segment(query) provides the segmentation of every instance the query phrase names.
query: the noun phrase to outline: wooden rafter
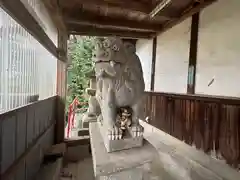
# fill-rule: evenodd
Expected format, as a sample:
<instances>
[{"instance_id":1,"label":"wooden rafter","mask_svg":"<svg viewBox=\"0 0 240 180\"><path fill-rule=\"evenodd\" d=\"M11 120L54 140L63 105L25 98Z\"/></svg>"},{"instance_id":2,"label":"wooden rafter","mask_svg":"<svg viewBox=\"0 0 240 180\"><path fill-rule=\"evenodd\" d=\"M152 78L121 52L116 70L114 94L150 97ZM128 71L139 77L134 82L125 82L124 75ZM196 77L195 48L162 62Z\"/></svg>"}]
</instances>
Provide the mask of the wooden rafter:
<instances>
[{"instance_id":1,"label":"wooden rafter","mask_svg":"<svg viewBox=\"0 0 240 180\"><path fill-rule=\"evenodd\" d=\"M111 34L114 32L116 32L118 36L121 31L128 36L134 32L138 33L137 37L138 36L142 36L147 37L151 36L157 32L163 32L187 18L191 16L205 7L209 5L216 0L196 0L192 3L188 0L181 3L180 2L176 3L176 0L163 0L153 7L152 3L149 3L149 7L145 5L144 9L138 9L141 13L132 12L136 10L136 7L132 7L132 3L138 3L137 8L144 5L144 3L136 1L130 0L128 4L117 1L111 1L83 0L72 0L70 4L67 0L60 0L60 4L63 15L68 28L72 32L79 34L88 34L84 29L91 28L91 34ZM163 17L168 17L164 19L160 19ZM98 29L101 33L96 32ZM107 33L103 33L104 29ZM133 34L133 38L137 36ZM151 10L148 9L151 5ZM81 29L83 26L84 30Z\"/></svg>"},{"instance_id":2,"label":"wooden rafter","mask_svg":"<svg viewBox=\"0 0 240 180\"><path fill-rule=\"evenodd\" d=\"M141 22L132 20L128 20L121 18L116 18L100 16L88 16L84 13L79 13L79 15L78 16L73 18L65 16L65 22L69 25L73 24L74 25L91 25L103 27L108 28L113 28L133 30L150 31L160 31L162 28L162 26L158 24L156 24L145 22Z\"/></svg>"},{"instance_id":3,"label":"wooden rafter","mask_svg":"<svg viewBox=\"0 0 240 180\"><path fill-rule=\"evenodd\" d=\"M99 28L92 26L84 26L78 25L76 26L68 26L69 29L68 30L70 34L81 35L98 36L118 36L124 38L140 38L149 39L153 37L157 33L153 32L143 32L126 30L112 29L103 28Z\"/></svg>"},{"instance_id":4,"label":"wooden rafter","mask_svg":"<svg viewBox=\"0 0 240 180\"><path fill-rule=\"evenodd\" d=\"M152 18L156 16L157 15L159 15L157 14L172 2L172 0L162 0L161 2L157 4L155 8L149 13L150 18Z\"/></svg>"},{"instance_id":5,"label":"wooden rafter","mask_svg":"<svg viewBox=\"0 0 240 180\"><path fill-rule=\"evenodd\" d=\"M112 8L117 9L120 11L122 10L130 12L137 12L145 14L148 16L155 6L152 5L154 4L148 3L148 4L150 5L146 5L147 3L144 3L130 0L118 1L107 1L87 0L82 0L76 1L78 0L71 1L71 3L70 4L68 0L59 0L59 3L61 7L63 7L69 11L74 11L79 12L79 8L76 7L80 7L85 6L90 7L101 7L101 8L106 10L106 12ZM169 20L176 17L176 14L174 13L168 13L166 12L165 14L161 14L161 18L166 19L164 20Z\"/></svg>"},{"instance_id":6,"label":"wooden rafter","mask_svg":"<svg viewBox=\"0 0 240 180\"><path fill-rule=\"evenodd\" d=\"M78 6L82 4L92 6L99 6L104 7L107 9L113 7L125 9L132 11L137 11L141 12L148 13L151 11L151 6L147 6L141 3L134 1L127 0L117 1L107 1L89 0L71 0L71 3L69 3L69 0L59 0L59 2L60 6L71 7Z\"/></svg>"}]
</instances>

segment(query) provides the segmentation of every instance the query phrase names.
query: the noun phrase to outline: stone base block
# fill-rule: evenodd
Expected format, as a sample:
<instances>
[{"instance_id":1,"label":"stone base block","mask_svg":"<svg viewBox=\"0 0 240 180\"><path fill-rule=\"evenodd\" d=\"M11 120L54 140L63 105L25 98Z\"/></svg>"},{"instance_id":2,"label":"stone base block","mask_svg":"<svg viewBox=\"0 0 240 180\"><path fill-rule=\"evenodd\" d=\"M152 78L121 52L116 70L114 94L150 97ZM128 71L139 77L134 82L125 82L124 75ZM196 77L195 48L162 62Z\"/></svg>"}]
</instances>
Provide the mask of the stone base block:
<instances>
[{"instance_id":1,"label":"stone base block","mask_svg":"<svg viewBox=\"0 0 240 180\"><path fill-rule=\"evenodd\" d=\"M90 133L92 154L93 160L95 178L98 180L104 180L108 179L113 180L160 180L156 166L156 161L158 158L158 154L155 148L151 144L146 141L143 141L143 146L138 148L133 148L126 150L119 151L108 153L105 147L103 139L101 135L98 123L90 123L89 129Z\"/></svg>"},{"instance_id":2,"label":"stone base block","mask_svg":"<svg viewBox=\"0 0 240 180\"><path fill-rule=\"evenodd\" d=\"M87 113L86 112L83 116L82 121L82 128L89 128L89 123L92 122L96 122L97 121L97 117L96 116L92 116Z\"/></svg>"},{"instance_id":3,"label":"stone base block","mask_svg":"<svg viewBox=\"0 0 240 180\"><path fill-rule=\"evenodd\" d=\"M99 123L98 122L99 129L103 139L103 141L105 145L107 152L111 152L123 150L127 149L140 147L143 146L143 136L137 137L133 137L129 135L129 136L123 139L117 140L110 140L106 131L103 126Z\"/></svg>"}]
</instances>

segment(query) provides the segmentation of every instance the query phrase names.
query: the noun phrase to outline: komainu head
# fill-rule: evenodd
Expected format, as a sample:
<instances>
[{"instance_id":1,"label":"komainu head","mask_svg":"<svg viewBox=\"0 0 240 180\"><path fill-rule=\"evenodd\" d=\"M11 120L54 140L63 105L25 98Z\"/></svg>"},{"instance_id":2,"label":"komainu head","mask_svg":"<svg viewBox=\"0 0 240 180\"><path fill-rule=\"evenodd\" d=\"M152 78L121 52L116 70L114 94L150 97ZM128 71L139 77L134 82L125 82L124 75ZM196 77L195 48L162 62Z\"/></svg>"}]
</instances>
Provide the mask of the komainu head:
<instances>
[{"instance_id":1,"label":"komainu head","mask_svg":"<svg viewBox=\"0 0 240 180\"><path fill-rule=\"evenodd\" d=\"M95 63L95 69L97 77L99 73L103 70L107 73L109 72L109 74L114 74L118 71L125 65L128 60L128 51L125 45L121 39L116 37L98 37L100 38L96 38L96 48L95 54L93 59Z\"/></svg>"}]
</instances>

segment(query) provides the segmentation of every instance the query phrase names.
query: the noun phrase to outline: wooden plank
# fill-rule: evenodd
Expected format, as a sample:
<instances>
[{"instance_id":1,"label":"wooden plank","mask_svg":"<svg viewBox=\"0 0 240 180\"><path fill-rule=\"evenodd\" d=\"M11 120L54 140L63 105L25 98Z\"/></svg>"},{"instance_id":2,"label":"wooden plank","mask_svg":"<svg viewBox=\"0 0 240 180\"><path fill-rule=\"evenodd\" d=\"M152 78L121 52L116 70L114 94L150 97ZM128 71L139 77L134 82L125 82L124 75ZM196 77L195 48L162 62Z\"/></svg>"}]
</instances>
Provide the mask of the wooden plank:
<instances>
[{"instance_id":1,"label":"wooden plank","mask_svg":"<svg viewBox=\"0 0 240 180\"><path fill-rule=\"evenodd\" d=\"M64 136L65 130L64 132L65 126L65 101L66 97L65 93L66 89L65 85L66 85L65 79L66 76L64 70L66 66L59 61L58 60L57 77L57 95L56 117L55 134L55 143L62 143L64 140Z\"/></svg>"},{"instance_id":2,"label":"wooden plank","mask_svg":"<svg viewBox=\"0 0 240 180\"><path fill-rule=\"evenodd\" d=\"M33 144L37 145L33 147L36 149L36 146L40 146L38 142L44 142L40 140L37 140L46 129L55 123L52 119L54 113L53 108L49 108L49 106L55 106L56 97L50 97L50 98L40 101L35 102L21 107L16 109L14 109L0 115L0 143L1 141L0 147L1 147L0 151L1 165L0 179L11 176L15 176L15 174L20 175L24 175L26 171L22 172L19 170L25 170L21 167L25 164L26 157L29 157L34 163L38 161L35 159L32 160L30 156L32 156L27 152L32 152L32 148ZM32 127L26 125L30 122L35 121L35 119L43 122L46 118L49 122L42 131L42 132L35 137L33 133L31 134L27 133L29 127L33 129ZM43 109L41 117L37 117L35 113L37 109ZM25 138L30 136L32 136L34 140L29 141ZM9 153L10 155L14 154L14 161L10 160L13 159L9 157ZM26 115L33 111L34 116L28 116ZM2 152L5 157L3 162ZM5 131L11 129L11 131ZM20 133L23 136L19 136ZM19 138L23 140L19 141ZM14 144L14 148L10 148L13 146ZM2 168L4 164L4 170ZM24 127L21 131L20 129ZM11 164L8 162L11 161ZM6 167L6 162L7 162L7 166ZM3 152L7 152L7 154ZM3 146L5 149L4 151ZM7 157L7 161L6 160Z\"/></svg>"},{"instance_id":3,"label":"wooden plank","mask_svg":"<svg viewBox=\"0 0 240 180\"><path fill-rule=\"evenodd\" d=\"M159 11L160 13L161 11L162 10L169 5L172 1L173 0L163 0L159 2L156 6L149 14L150 18L152 18L158 15Z\"/></svg>"},{"instance_id":4,"label":"wooden plank","mask_svg":"<svg viewBox=\"0 0 240 180\"><path fill-rule=\"evenodd\" d=\"M197 57L198 43L198 39L199 21L199 13L197 13L192 16L191 33L190 48L189 53L189 57L188 74L187 91L187 93L191 94L195 94L195 90L196 72Z\"/></svg>"},{"instance_id":5,"label":"wooden plank","mask_svg":"<svg viewBox=\"0 0 240 180\"><path fill-rule=\"evenodd\" d=\"M16 113L13 113L9 116L4 116L6 117L2 119L2 132L1 136L2 142L1 142L3 146L2 147L0 157L1 155L1 169L0 174L3 173L14 163L16 155L17 149L16 139L17 123L16 124L17 120ZM11 129L11 131L8 130Z\"/></svg>"},{"instance_id":6,"label":"wooden plank","mask_svg":"<svg viewBox=\"0 0 240 180\"><path fill-rule=\"evenodd\" d=\"M91 7L95 6L99 6L107 9L112 8L118 8L127 10L132 11L148 13L151 11L151 6L147 6L137 2L127 0L115 1L108 1L90 0L72 0L70 4L68 0L59 0L59 5L62 7L71 9L74 7L81 7L82 3L85 6Z\"/></svg>"},{"instance_id":7,"label":"wooden plank","mask_svg":"<svg viewBox=\"0 0 240 180\"><path fill-rule=\"evenodd\" d=\"M67 63L66 63L59 61L57 63L57 104L56 113L57 119L56 117L55 136L55 143L61 143L64 141L65 125L65 106L66 96L67 76ZM59 31L58 36L58 48L62 50L62 60L63 58L65 62L68 62L67 57L67 33L66 35L63 31Z\"/></svg>"},{"instance_id":8,"label":"wooden plank","mask_svg":"<svg viewBox=\"0 0 240 180\"><path fill-rule=\"evenodd\" d=\"M38 41L51 53L57 58L58 58L58 53L57 48L50 38L48 36L40 25L39 23L28 10L31 7L27 7L27 9L25 5L21 0L0 0L0 6L14 19L24 28Z\"/></svg>"},{"instance_id":9,"label":"wooden plank","mask_svg":"<svg viewBox=\"0 0 240 180\"><path fill-rule=\"evenodd\" d=\"M73 27L74 26L69 27L69 33L77 35L81 35L96 36L118 36L122 38L138 38L149 39L153 37L156 33L152 32L153 33L148 32L130 31L125 30L113 29L100 28L88 26L81 26L80 25Z\"/></svg>"},{"instance_id":10,"label":"wooden plank","mask_svg":"<svg viewBox=\"0 0 240 180\"><path fill-rule=\"evenodd\" d=\"M70 3L66 0L60 0L59 3L60 7L62 8L63 12L73 13L77 14L81 12L83 8L84 9L95 9L97 8L102 10L106 12L109 11L115 11L115 10L119 12L123 10L128 13L137 13L143 15L145 15L145 17L149 17L148 14L156 7L155 3L149 2L151 1L144 3L131 1L127 0L121 1L108 1L88 0L89 1L81 0L71 1L71 3ZM158 19L160 18L164 20L169 20L176 17L176 12L172 13L164 12L164 14L158 15Z\"/></svg>"},{"instance_id":11,"label":"wooden plank","mask_svg":"<svg viewBox=\"0 0 240 180\"><path fill-rule=\"evenodd\" d=\"M129 20L121 18L115 18L103 16L94 16L88 15L85 13L79 13L77 16L65 17L65 20L68 25L68 26L75 25L93 25L98 27L111 28L115 28L127 30L132 30L151 31L149 32L156 31L160 31L162 28L162 26L158 24L149 23L136 21L132 20Z\"/></svg>"},{"instance_id":12,"label":"wooden plank","mask_svg":"<svg viewBox=\"0 0 240 180\"><path fill-rule=\"evenodd\" d=\"M179 139L190 145L194 144L199 149L207 153L214 151L218 154L221 154L222 158L230 165L236 168L238 168L240 164L240 153L239 149L240 145L239 139L240 135L240 124L239 120L240 108L240 98L235 100L228 98L204 97L195 95L171 94L152 92L147 92L145 97L149 98L152 104L151 107L146 109L146 116L151 116L150 124ZM215 157L219 159L219 156Z\"/></svg>"},{"instance_id":13,"label":"wooden plank","mask_svg":"<svg viewBox=\"0 0 240 180\"><path fill-rule=\"evenodd\" d=\"M155 70L156 58L157 44L157 38L156 36L153 40L153 44L152 55L152 62L151 77L151 91L154 91L155 77Z\"/></svg>"},{"instance_id":14,"label":"wooden plank","mask_svg":"<svg viewBox=\"0 0 240 180\"><path fill-rule=\"evenodd\" d=\"M239 97L235 97L219 96L203 95L189 94L173 93L159 92L145 91L146 94L151 94L153 96L158 96L165 97L176 98L180 100L184 99L193 100L203 101L207 102L216 103L220 103L220 102L231 105L239 105L240 107L240 99Z\"/></svg>"},{"instance_id":15,"label":"wooden plank","mask_svg":"<svg viewBox=\"0 0 240 180\"><path fill-rule=\"evenodd\" d=\"M3 146L2 135L3 127L2 129L3 125L2 126L3 121L2 119L3 119L0 115L0 163L1 161L0 166L0 172L2 172L2 150Z\"/></svg>"},{"instance_id":16,"label":"wooden plank","mask_svg":"<svg viewBox=\"0 0 240 180\"><path fill-rule=\"evenodd\" d=\"M0 179L3 180L8 180L13 176L14 176L15 173L19 167L19 166L27 157L33 149L37 146L40 141L48 132L53 126L54 125L53 123L42 133L41 133L27 149L12 165L2 174L1 173Z\"/></svg>"}]
</instances>

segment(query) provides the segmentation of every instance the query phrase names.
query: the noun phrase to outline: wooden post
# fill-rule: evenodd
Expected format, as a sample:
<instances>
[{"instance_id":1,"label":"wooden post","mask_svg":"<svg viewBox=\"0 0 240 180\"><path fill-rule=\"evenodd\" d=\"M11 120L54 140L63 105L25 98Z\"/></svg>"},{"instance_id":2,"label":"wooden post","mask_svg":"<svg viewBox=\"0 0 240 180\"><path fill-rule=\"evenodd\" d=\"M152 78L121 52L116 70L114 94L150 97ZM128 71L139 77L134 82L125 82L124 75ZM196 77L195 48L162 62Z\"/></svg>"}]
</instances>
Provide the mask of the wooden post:
<instances>
[{"instance_id":1,"label":"wooden post","mask_svg":"<svg viewBox=\"0 0 240 180\"><path fill-rule=\"evenodd\" d=\"M195 94L195 89L196 73L197 55L198 43L198 39L199 21L199 13L197 13L192 16L191 33L190 47L189 56L188 76L187 89L187 93L190 94Z\"/></svg>"},{"instance_id":2,"label":"wooden post","mask_svg":"<svg viewBox=\"0 0 240 180\"><path fill-rule=\"evenodd\" d=\"M64 141L65 127L65 109L66 95L67 77L66 79L67 73L67 35L64 33L60 31L59 30L58 37L58 52L61 59L65 59L65 62L58 60L57 65L57 101L56 117L55 136L55 143L60 143Z\"/></svg>"},{"instance_id":3,"label":"wooden post","mask_svg":"<svg viewBox=\"0 0 240 180\"><path fill-rule=\"evenodd\" d=\"M151 77L151 89L149 90L154 91L155 76L155 71L156 57L157 42L157 38L156 36L153 40L153 44L152 55L152 62Z\"/></svg>"}]
</instances>

